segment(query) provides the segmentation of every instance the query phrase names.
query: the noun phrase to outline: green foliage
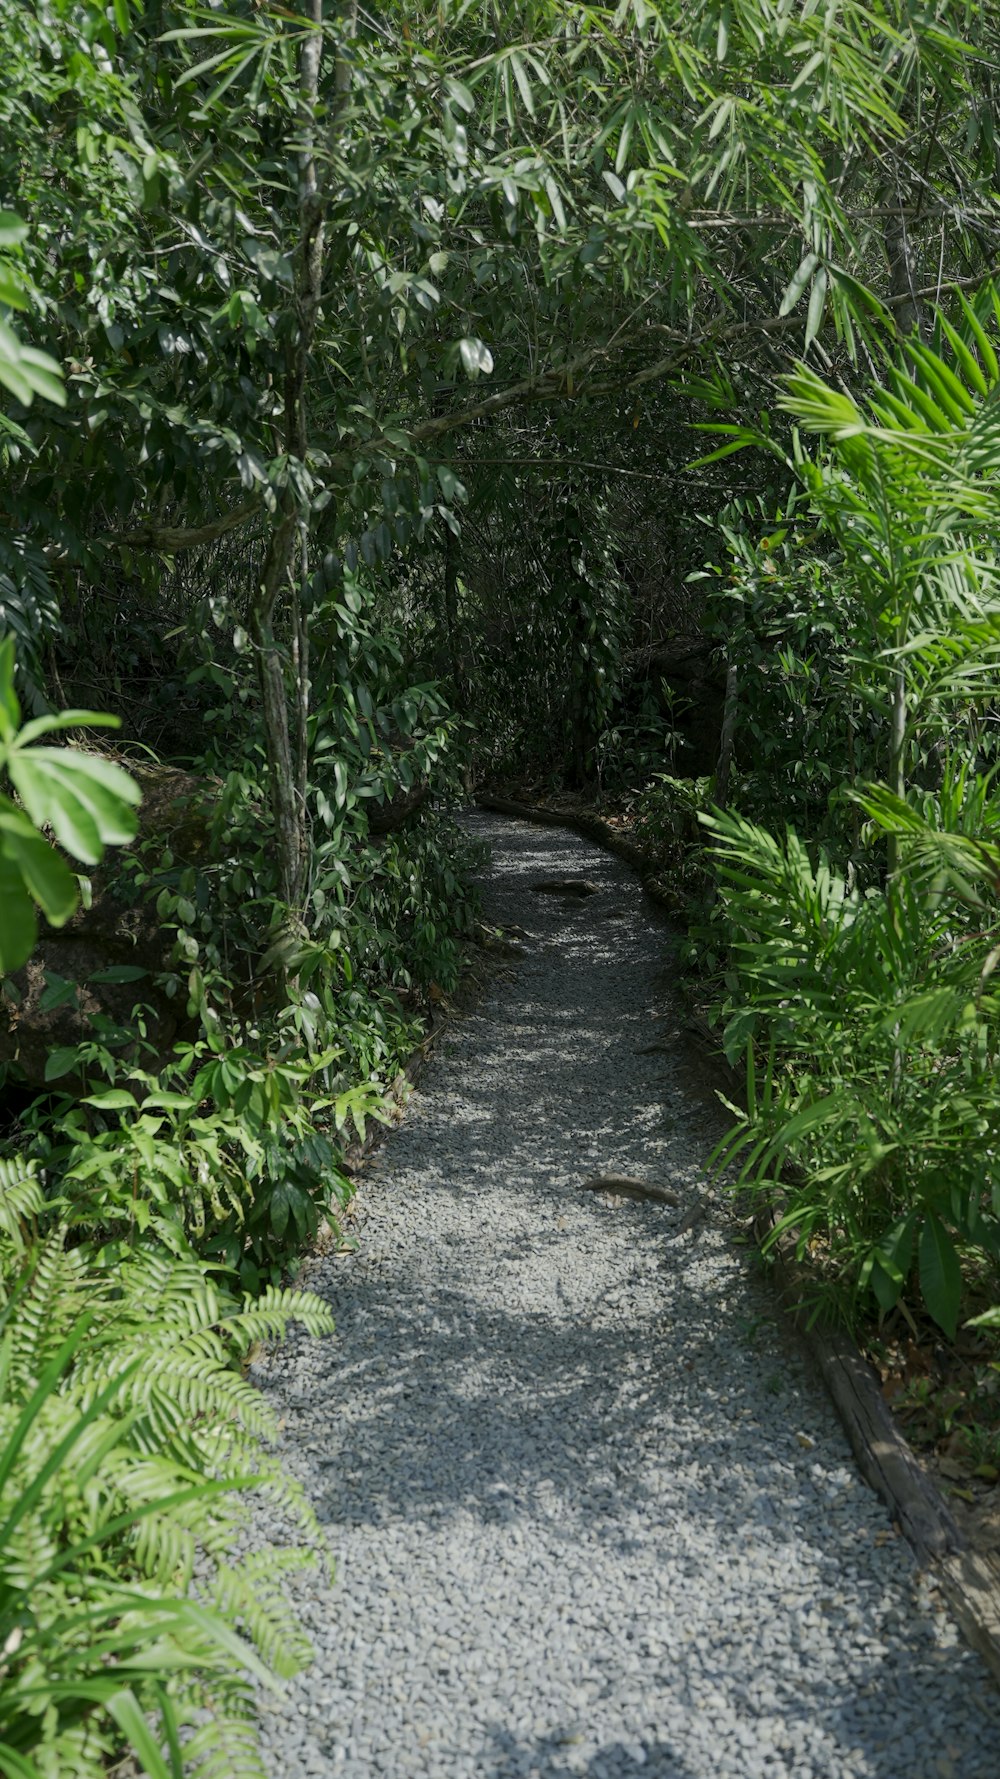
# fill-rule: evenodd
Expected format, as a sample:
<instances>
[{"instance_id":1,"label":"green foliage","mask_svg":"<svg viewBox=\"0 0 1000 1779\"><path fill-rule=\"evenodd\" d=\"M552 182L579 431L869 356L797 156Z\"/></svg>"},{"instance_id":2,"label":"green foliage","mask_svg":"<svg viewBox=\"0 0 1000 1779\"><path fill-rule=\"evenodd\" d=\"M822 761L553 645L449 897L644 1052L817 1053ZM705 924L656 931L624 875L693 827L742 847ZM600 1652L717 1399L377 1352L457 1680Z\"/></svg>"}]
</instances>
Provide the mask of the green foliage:
<instances>
[{"instance_id":1,"label":"green foliage","mask_svg":"<svg viewBox=\"0 0 1000 1779\"><path fill-rule=\"evenodd\" d=\"M297 1527L300 1540L319 1555L322 1540L310 1509L265 1448L275 1431L262 1401L233 1363L253 1340L282 1332L293 1316L318 1335L331 1327L326 1308L308 1294L270 1292L256 1304L239 1305L198 1263L144 1250L104 1267L79 1246L68 1251L55 1230L38 1249L14 1242L5 1259L0 1314L0 1536L0 1760L6 1771L49 1779L103 1775L109 1758L127 1744L151 1779L175 1779L179 1772L263 1775L252 1730L252 1685L294 1672L308 1653L282 1594L281 1579L303 1556L290 1550L237 1558L234 1546L247 1513L246 1490L263 1491Z\"/></svg>"},{"instance_id":2,"label":"green foliage","mask_svg":"<svg viewBox=\"0 0 1000 1779\"><path fill-rule=\"evenodd\" d=\"M853 849L858 866L852 810L838 794L842 787L875 775L888 760L879 758L880 726L871 698L862 690L854 654L867 627L865 600L832 536L813 513L802 513L802 495L796 489L777 512L762 498L736 501L720 516L718 530L727 560L710 571L710 624L727 661L737 672L737 718L734 738L739 806L750 818L767 819L773 810L776 784L780 784L784 818L810 836Z\"/></svg>"},{"instance_id":3,"label":"green foliage","mask_svg":"<svg viewBox=\"0 0 1000 1779\"><path fill-rule=\"evenodd\" d=\"M1000 817L986 760L997 657L997 519L991 477L997 454L995 353L975 310L964 303L960 328L940 319L941 353L914 340L864 406L802 369L789 379L785 405L800 423L830 442L830 456L794 459L815 511L841 548L836 577L815 581L835 593L816 613L839 641L822 684L835 727L838 683L846 687L848 729L857 736L857 697L865 687L876 720L873 760L883 762L889 783L836 787L870 822L862 833L855 814L855 847L885 839L888 872L883 883L877 863L844 872L789 828L783 842L737 815L704 817L713 836L731 964L725 1043L731 1061L748 1058L748 1104L718 1159L783 1205L776 1231L795 1230L800 1249L818 1246L830 1276L890 1309L916 1280L933 1319L953 1337L963 1302L962 1252L1000 1260L1000 1103L995 1080L998 1035L992 939L1000 858L994 837ZM777 609L795 600L802 564L781 578ZM850 604L835 594L846 581Z\"/></svg>"},{"instance_id":4,"label":"green foliage","mask_svg":"<svg viewBox=\"0 0 1000 1779\"><path fill-rule=\"evenodd\" d=\"M651 860L656 874L676 895L679 907L687 907L705 897L708 887L699 823L700 815L708 808L709 780L680 778L657 772L636 801L634 836Z\"/></svg>"},{"instance_id":5,"label":"green foliage","mask_svg":"<svg viewBox=\"0 0 1000 1779\"><path fill-rule=\"evenodd\" d=\"M1000 1105L995 1084L1000 1002L984 987L982 955L962 940L968 925L953 896L938 890L931 907L907 872L890 895L852 888L821 853L817 864L791 830L782 844L738 815L704 817L716 843L717 868L733 962L723 1042L731 1064L747 1059L748 1099L718 1157L721 1167L739 1162L737 1182L761 1190L782 1207L775 1232L794 1231L800 1250L814 1249L847 1293L871 1288L883 1312L893 1306L916 1272L928 1311L953 1335L959 1310L960 1276L956 1242L970 1244L1000 1262Z\"/></svg>"},{"instance_id":6,"label":"green foliage","mask_svg":"<svg viewBox=\"0 0 1000 1779\"><path fill-rule=\"evenodd\" d=\"M257 1412L227 1358L252 1325L206 1282L216 1267L269 1295L346 1191L343 1148L366 1127L418 1033L421 1002L453 987L471 918L470 849L447 813L464 786L469 734L490 764L642 794L639 827L685 886L700 876L693 834L711 768L679 753L682 699L642 679L643 666L691 630L693 545L682 433L704 391L723 387L736 430L701 468L711 501L725 510L724 648L741 673L737 751L748 815L759 820L787 773L801 844L734 827L718 928L734 937L730 1047L753 1035L780 1118L754 1134L831 1189L814 1222L849 1275L886 1299L913 1268L942 1323L954 1322L957 1246L989 1248L996 1207L972 1175L992 1166L993 949L976 935L992 916L995 600L992 298L963 306L886 370L883 390L856 399L857 361L885 362L886 308L903 320L921 283L994 263L997 231L989 10L921 19L896 0L815 10L535 4L499 11L425 0L376 18L357 8L226 6L179 0L0 0L5 59L0 119L0 435L6 529L0 539L0 752L14 792L0 807L0 970L28 957L38 905L56 923L76 907L71 870L134 835L129 782L98 754L36 744L87 712L52 718L48 701L122 709L127 739L191 766L201 786L173 836L150 826L118 866L117 905L154 911L170 942L146 991L173 1002L181 1031L169 1055L156 1054L140 1002L130 1031L96 1015L88 1038L52 1052L48 1100L23 1117L1 1171L11 1353L33 1351L37 1281L60 1273L45 1401L6 1376L10 1427L28 1414L90 1467L81 1504L59 1464L32 1495L49 1459L26 1436L9 1463L47 1536L97 1565L73 1586L127 1589L92 1644L120 1657L115 1679L61 1608L32 1634L55 1678L64 1655L86 1687L22 1694L13 1766L89 1771L129 1737L148 1771L250 1770L238 1649L191 1612L191 1549L217 1578L232 1528L225 1490L170 1521L171 1464L230 1483L251 1452L215 1448ZM733 488L726 468L788 352L803 351L761 469ZM212 1374L140 1395L168 1364L167 1339ZM232 1572L216 1600L230 1632L254 1611ZM837 1055L821 1045L826 973L839 984ZM839 1119L818 1113L820 1056L842 1101ZM843 869L815 863L816 835L851 854ZM968 1167L954 1155L960 1110L976 1132ZM2 1688L22 1679L20 1646L6 1649ZM271 1661L278 1641L257 1619L259 1652ZM211 1694L223 1731L195 1723Z\"/></svg>"},{"instance_id":7,"label":"green foliage","mask_svg":"<svg viewBox=\"0 0 1000 1779\"><path fill-rule=\"evenodd\" d=\"M61 366L48 355L24 344L6 320L0 318L0 386L7 390L25 407L30 407L34 396L42 396L59 407L66 403ZM9 310L27 310L37 298L23 267L21 251L30 231L16 214L0 210L0 305Z\"/></svg>"},{"instance_id":8,"label":"green foliage","mask_svg":"<svg viewBox=\"0 0 1000 1779\"><path fill-rule=\"evenodd\" d=\"M137 830L134 809L140 798L139 789L123 770L100 757L76 749L31 746L42 734L86 725L115 725L115 719L79 710L38 717L21 728L21 711L14 688L14 642L10 637L0 642L0 770L5 770L20 798L20 806L0 795L0 895L5 913L0 938L0 975L18 968L32 951L37 931L35 904L41 907L52 926L62 926L77 908L77 884L61 856L39 830L49 826L62 846L81 862L94 865L101 858L105 845L129 840Z\"/></svg>"}]
</instances>

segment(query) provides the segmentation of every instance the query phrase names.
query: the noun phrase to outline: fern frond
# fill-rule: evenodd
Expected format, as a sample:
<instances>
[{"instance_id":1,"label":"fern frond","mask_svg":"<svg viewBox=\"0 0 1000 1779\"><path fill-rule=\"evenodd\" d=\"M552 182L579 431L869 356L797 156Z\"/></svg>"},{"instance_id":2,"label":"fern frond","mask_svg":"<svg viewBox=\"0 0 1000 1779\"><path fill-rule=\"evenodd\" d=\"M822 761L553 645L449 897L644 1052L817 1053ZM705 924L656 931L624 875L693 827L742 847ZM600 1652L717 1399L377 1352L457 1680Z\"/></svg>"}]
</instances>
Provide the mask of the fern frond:
<instances>
[{"instance_id":1,"label":"fern frond","mask_svg":"<svg viewBox=\"0 0 1000 1779\"><path fill-rule=\"evenodd\" d=\"M44 1199L41 1183L38 1178L36 1165L19 1154L0 1158L0 1233L7 1238L14 1254L22 1254L34 1237L34 1232L28 1227L41 1211Z\"/></svg>"},{"instance_id":2,"label":"fern frond","mask_svg":"<svg viewBox=\"0 0 1000 1779\"><path fill-rule=\"evenodd\" d=\"M284 1334L290 1321L299 1321L309 1335L316 1337L334 1333L334 1322L329 1306L318 1294L307 1291L268 1286L259 1298L246 1298L242 1311L224 1317L224 1325L245 1348L255 1341L272 1339Z\"/></svg>"}]
</instances>

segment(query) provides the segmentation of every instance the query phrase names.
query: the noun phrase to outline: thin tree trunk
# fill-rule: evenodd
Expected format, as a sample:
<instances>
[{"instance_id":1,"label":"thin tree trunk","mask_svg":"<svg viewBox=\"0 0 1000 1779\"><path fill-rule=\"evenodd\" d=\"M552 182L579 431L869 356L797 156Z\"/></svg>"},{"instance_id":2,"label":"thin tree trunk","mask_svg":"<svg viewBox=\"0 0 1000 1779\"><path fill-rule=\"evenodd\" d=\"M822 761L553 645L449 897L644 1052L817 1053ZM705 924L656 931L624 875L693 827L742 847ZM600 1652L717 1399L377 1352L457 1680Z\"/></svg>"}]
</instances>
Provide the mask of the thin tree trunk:
<instances>
[{"instance_id":1,"label":"thin tree trunk","mask_svg":"<svg viewBox=\"0 0 1000 1779\"><path fill-rule=\"evenodd\" d=\"M459 544L449 526L445 524L444 555L444 606L447 636L448 656L456 706L460 712L465 710L465 697L464 678L460 656L458 636L458 582L460 557Z\"/></svg>"},{"instance_id":2,"label":"thin tree trunk","mask_svg":"<svg viewBox=\"0 0 1000 1779\"><path fill-rule=\"evenodd\" d=\"M307 610L302 596L307 588L309 573L309 528L303 521L300 526L300 574L293 582L293 661L294 679L297 693L296 702L297 727L296 742L296 789L301 806L305 812L308 778L308 725L311 684L309 676L309 631Z\"/></svg>"},{"instance_id":3,"label":"thin tree trunk","mask_svg":"<svg viewBox=\"0 0 1000 1779\"><path fill-rule=\"evenodd\" d=\"M274 612L279 590L285 582L292 559L297 519L293 511L284 514L271 532L260 590L250 607L250 629L256 655L262 701L270 798L278 852L280 895L289 908L296 910L300 899L305 838L303 812L296 790L296 775L289 726L285 658L274 633Z\"/></svg>"},{"instance_id":4,"label":"thin tree trunk","mask_svg":"<svg viewBox=\"0 0 1000 1779\"><path fill-rule=\"evenodd\" d=\"M727 806L738 706L738 671L735 664L730 663L727 672L719 752L715 775L714 803L722 810Z\"/></svg>"},{"instance_id":5,"label":"thin tree trunk","mask_svg":"<svg viewBox=\"0 0 1000 1779\"><path fill-rule=\"evenodd\" d=\"M895 322L898 334L905 336L916 330L922 331L923 317L918 295L919 278L912 238L904 211L908 196L895 185L886 185L881 189L888 212L885 228L885 242Z\"/></svg>"},{"instance_id":6,"label":"thin tree trunk","mask_svg":"<svg viewBox=\"0 0 1000 1779\"><path fill-rule=\"evenodd\" d=\"M290 720L285 651L280 646L273 627L277 598L293 571L297 528L304 522L294 509L288 504L271 531L261 585L251 607L251 633L255 644L263 708L271 803L275 823L281 896L293 913L300 913L305 886L308 849L305 802L308 701L308 660L303 617L296 599L293 614L293 681L294 725ZM299 239L295 262L295 326L285 365L284 448L289 459L304 463L308 448L307 401L308 374L321 303L325 239L325 202L320 192L315 148L323 50L323 0L306 0L306 18L311 26L300 51L298 207ZM339 57L334 85L341 100L349 90L349 71Z\"/></svg>"}]
</instances>

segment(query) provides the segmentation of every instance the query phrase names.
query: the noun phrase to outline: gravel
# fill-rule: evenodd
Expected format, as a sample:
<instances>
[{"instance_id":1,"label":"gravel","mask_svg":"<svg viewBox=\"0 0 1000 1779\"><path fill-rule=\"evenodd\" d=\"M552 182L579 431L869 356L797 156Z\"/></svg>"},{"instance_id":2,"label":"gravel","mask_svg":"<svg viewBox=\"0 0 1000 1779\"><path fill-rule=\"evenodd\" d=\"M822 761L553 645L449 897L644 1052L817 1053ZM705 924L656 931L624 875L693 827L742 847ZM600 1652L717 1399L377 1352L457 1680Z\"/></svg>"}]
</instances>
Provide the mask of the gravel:
<instances>
[{"instance_id":1,"label":"gravel","mask_svg":"<svg viewBox=\"0 0 1000 1779\"><path fill-rule=\"evenodd\" d=\"M486 897L490 918L528 929L523 958L504 965L475 1013L452 1026L360 1190L357 1254L315 1261L307 1281L332 1303L338 1334L322 1341L295 1334L254 1369L283 1418L283 1454L327 1522L337 1567L333 1586L303 1576L292 1583L316 1652L315 1664L261 1712L264 1755L274 1779L559 1779L579 1774L602 1779L999 1779L1000 1697L855 1468L832 1408L711 1196L705 1217L685 1234L677 1226L706 1187L702 1167L720 1125L697 1081L662 970L664 933L625 867L574 836L476 814L467 825L494 846ZM678 1208L581 1192L589 1176L614 1171L674 1188ZM536 879L584 876L601 886L583 905L529 892ZM660 1036L669 1049L642 1054Z\"/></svg>"}]
</instances>

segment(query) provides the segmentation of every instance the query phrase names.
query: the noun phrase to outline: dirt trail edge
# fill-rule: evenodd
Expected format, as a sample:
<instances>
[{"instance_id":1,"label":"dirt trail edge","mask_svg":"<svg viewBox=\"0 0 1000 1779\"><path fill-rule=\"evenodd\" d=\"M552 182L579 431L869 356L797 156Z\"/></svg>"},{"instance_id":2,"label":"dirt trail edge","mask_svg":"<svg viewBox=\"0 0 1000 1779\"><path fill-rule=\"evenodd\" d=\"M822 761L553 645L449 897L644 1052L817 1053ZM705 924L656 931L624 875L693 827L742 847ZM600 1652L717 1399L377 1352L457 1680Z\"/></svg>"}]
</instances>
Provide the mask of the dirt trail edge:
<instances>
[{"instance_id":1,"label":"dirt trail edge","mask_svg":"<svg viewBox=\"0 0 1000 1779\"><path fill-rule=\"evenodd\" d=\"M294 1579L317 1659L281 1701L261 1700L265 1753L273 1779L556 1779L644 1774L666 1779L990 1779L1000 1774L1000 1701L978 1656L963 1645L945 1602L860 1476L830 1402L707 1190L701 1168L718 1128L710 1105L692 1089L678 1011L663 1004L663 931L628 867L575 836L477 813L468 827L494 845L487 914L527 930L524 951L433 1055L403 1123L387 1140L359 1191L358 1253L316 1260L307 1281L333 1304L338 1334L321 1342L296 1335L254 1369L282 1416L284 1455L328 1523L339 1570L334 1585ZM599 1175L649 1182L677 1197L676 1204L584 1189ZM598 885L585 900L530 893L533 883L565 877Z\"/></svg>"}]
</instances>

